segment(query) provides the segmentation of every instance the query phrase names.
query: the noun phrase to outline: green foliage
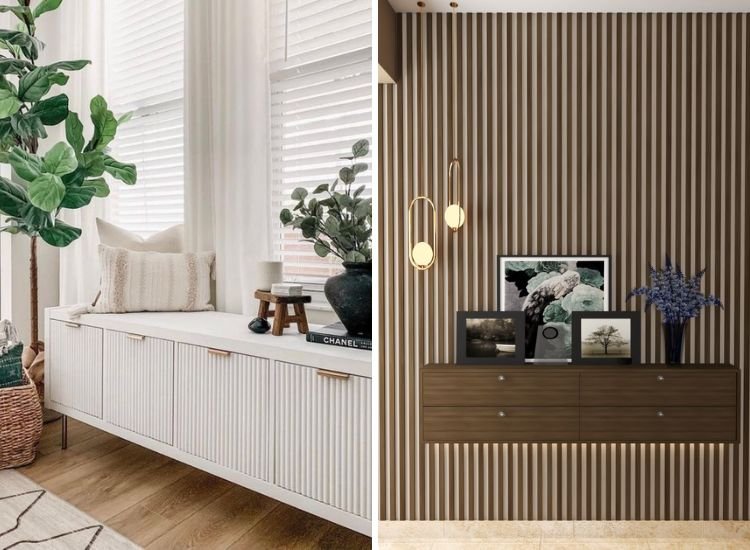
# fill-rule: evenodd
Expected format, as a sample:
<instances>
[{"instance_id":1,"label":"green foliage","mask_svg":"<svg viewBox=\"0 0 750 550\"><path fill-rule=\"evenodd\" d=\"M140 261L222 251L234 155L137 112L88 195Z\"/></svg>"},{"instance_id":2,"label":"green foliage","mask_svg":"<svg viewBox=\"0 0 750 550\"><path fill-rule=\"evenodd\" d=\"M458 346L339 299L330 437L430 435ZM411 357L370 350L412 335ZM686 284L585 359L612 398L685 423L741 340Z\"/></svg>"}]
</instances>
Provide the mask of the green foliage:
<instances>
[{"instance_id":1,"label":"green foliage","mask_svg":"<svg viewBox=\"0 0 750 550\"><path fill-rule=\"evenodd\" d=\"M369 149L369 142L365 138L353 144L351 156L344 157L351 165L340 168L338 177L330 184L320 184L310 194L307 189L301 187L294 190L291 195L292 200L299 201L292 210L284 208L280 213L280 220L284 226L291 226L301 231L304 240L313 243L314 250L319 257L326 257L331 254L347 262L372 262L372 199L360 197L366 186L353 189L357 174L367 170L367 163L357 162L357 159L367 156ZM338 185L342 184L343 190L338 190Z\"/></svg>"},{"instance_id":2,"label":"green foliage","mask_svg":"<svg viewBox=\"0 0 750 550\"><path fill-rule=\"evenodd\" d=\"M90 116L94 130L90 140L86 140L84 129L78 114L69 110L69 97L64 93L52 91L67 84L69 77L67 73L84 69L91 62L87 60L65 60L38 66L36 61L44 45L35 35L37 18L60 7L61 0L19 0L18 6L0 6L0 13L11 12L21 21L16 30L0 29L0 49L4 55L0 55L0 163L10 164L18 181L0 178L0 213L8 218L0 231L38 236L53 246L66 246L79 237L82 231L57 219L63 209L77 209L87 206L95 198L107 197L111 191L103 176L105 172L128 185L136 184L137 172L135 165L120 162L110 156L108 146L116 138L118 127L129 119L129 114L116 118L101 95L94 97L90 104ZM66 141L53 144L44 155L38 154L39 141L47 137L47 128L64 122Z\"/></svg>"}]
</instances>

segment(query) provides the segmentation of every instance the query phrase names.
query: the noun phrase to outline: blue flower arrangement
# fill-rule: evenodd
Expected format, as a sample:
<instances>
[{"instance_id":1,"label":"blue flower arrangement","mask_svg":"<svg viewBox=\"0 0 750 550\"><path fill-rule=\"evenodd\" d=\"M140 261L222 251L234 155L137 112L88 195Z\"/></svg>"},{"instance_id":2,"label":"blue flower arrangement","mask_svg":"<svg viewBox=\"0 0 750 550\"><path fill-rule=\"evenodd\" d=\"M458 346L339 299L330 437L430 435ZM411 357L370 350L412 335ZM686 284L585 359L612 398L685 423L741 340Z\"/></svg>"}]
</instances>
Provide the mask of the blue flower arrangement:
<instances>
[{"instance_id":1,"label":"blue flower arrangement","mask_svg":"<svg viewBox=\"0 0 750 550\"><path fill-rule=\"evenodd\" d=\"M690 319L698 316L702 308L709 306L723 306L719 298L711 294L705 296L700 289L701 282L706 270L702 270L692 277L685 276L679 264L673 265L669 256L666 255L666 268L660 270L656 270L653 266L649 266L649 273L652 283L651 287L645 286L633 289L627 295L628 300L634 296L646 296L646 311L652 304L663 314L663 323L683 323Z\"/></svg>"},{"instance_id":2,"label":"blue flower arrangement","mask_svg":"<svg viewBox=\"0 0 750 550\"><path fill-rule=\"evenodd\" d=\"M711 294L706 295L700 290L701 282L706 270L702 270L692 277L686 277L678 263L674 265L667 254L665 269L658 270L649 265L649 274L651 281L651 286L644 286L631 290L627 295L627 300L635 296L646 296L646 311L652 305L662 313L665 338L667 362L672 363L679 363L681 358L684 329L688 320L697 317L703 308L709 306L724 307L719 298Z\"/></svg>"}]
</instances>

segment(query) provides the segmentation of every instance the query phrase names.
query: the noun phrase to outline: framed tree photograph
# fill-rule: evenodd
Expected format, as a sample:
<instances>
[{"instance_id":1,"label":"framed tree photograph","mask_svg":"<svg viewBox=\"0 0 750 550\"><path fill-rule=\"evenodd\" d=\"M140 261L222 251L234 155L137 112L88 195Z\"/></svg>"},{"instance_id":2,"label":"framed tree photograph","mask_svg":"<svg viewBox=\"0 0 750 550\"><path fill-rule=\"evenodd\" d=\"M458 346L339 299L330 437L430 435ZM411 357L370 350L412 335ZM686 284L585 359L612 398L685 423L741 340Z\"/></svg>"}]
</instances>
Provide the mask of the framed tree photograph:
<instances>
[{"instance_id":1,"label":"framed tree photograph","mask_svg":"<svg viewBox=\"0 0 750 550\"><path fill-rule=\"evenodd\" d=\"M638 364L640 360L640 312L574 312L572 316L573 362L577 364Z\"/></svg>"},{"instance_id":2,"label":"framed tree photograph","mask_svg":"<svg viewBox=\"0 0 750 550\"><path fill-rule=\"evenodd\" d=\"M456 342L456 360L457 364L487 365L524 364L524 317L522 312L504 312L494 311L476 312L458 311L457 316L456 329L457 333Z\"/></svg>"},{"instance_id":3,"label":"framed tree photograph","mask_svg":"<svg viewBox=\"0 0 750 550\"><path fill-rule=\"evenodd\" d=\"M498 309L506 312L513 311L523 312L525 327L524 353L527 362L572 362L572 313L580 311L600 312L609 310L610 298L610 258L606 256L497 256L497 283Z\"/></svg>"}]
</instances>

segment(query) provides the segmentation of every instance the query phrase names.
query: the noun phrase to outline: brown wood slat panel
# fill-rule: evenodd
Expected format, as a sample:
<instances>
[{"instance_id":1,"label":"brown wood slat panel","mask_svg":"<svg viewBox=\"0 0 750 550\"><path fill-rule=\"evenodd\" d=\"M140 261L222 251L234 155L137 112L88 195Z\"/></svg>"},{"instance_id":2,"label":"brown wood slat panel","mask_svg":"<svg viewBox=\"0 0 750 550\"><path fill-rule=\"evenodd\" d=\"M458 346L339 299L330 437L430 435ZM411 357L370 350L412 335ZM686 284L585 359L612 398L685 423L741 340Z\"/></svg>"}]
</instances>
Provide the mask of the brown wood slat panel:
<instances>
[{"instance_id":1,"label":"brown wood slat panel","mask_svg":"<svg viewBox=\"0 0 750 550\"><path fill-rule=\"evenodd\" d=\"M425 407L423 411L423 432L425 440L433 443L442 442L449 443L524 442L537 441L544 442L577 440L579 425L578 407Z\"/></svg>"},{"instance_id":2,"label":"brown wood slat panel","mask_svg":"<svg viewBox=\"0 0 750 550\"><path fill-rule=\"evenodd\" d=\"M635 372L619 372L604 373L582 372L581 377L581 406L638 406L643 405L666 406L734 406L737 398L737 373L733 371L713 371L709 370L685 372L672 369L648 369Z\"/></svg>"},{"instance_id":3,"label":"brown wood slat panel","mask_svg":"<svg viewBox=\"0 0 750 550\"><path fill-rule=\"evenodd\" d=\"M592 442L656 442L660 443L679 442L731 442L736 440L736 409L732 407L581 407L581 440Z\"/></svg>"},{"instance_id":4,"label":"brown wood slat panel","mask_svg":"<svg viewBox=\"0 0 750 550\"><path fill-rule=\"evenodd\" d=\"M459 367L423 372L423 406L451 406L520 405L525 406L544 405L578 405L578 373L538 372L520 372L511 369L489 368L478 370L466 370Z\"/></svg>"}]
</instances>

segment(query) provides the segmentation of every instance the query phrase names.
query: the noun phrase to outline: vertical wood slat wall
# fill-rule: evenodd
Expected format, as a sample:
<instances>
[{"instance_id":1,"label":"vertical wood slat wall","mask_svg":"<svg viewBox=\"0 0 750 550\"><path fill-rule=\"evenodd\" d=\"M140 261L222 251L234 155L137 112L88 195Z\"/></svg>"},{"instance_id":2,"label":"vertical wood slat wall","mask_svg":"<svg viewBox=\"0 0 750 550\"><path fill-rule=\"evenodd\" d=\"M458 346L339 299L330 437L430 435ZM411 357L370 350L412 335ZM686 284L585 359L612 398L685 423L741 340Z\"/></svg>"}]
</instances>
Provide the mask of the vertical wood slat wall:
<instances>
[{"instance_id":1,"label":"vertical wood slat wall","mask_svg":"<svg viewBox=\"0 0 750 550\"><path fill-rule=\"evenodd\" d=\"M746 519L750 517L747 360L750 354L750 252L749 233L750 111L750 14L459 14L457 21L456 75L452 75L451 15L402 14L402 80L380 88L380 168L379 205L381 336L381 519ZM495 309L495 254L609 254L612 258L613 309L641 309L642 303L625 303L626 290L647 281L647 264L661 265L667 252L690 273L708 267L703 288L724 298L725 310L711 309L690 324L685 350L687 362L729 362L742 369L742 442L737 445L665 444L421 444L419 429L419 369L424 363L453 361L455 311ZM457 151L462 161L467 223L455 236L441 220L435 267L423 273L412 268L408 260L407 211L410 199L421 193L433 198L441 214L447 203L447 169L453 152L451 106L457 107ZM664 359L658 314L644 314L642 360L659 363ZM457 97L452 96L452 78L458 78ZM425 232L424 215L416 223Z\"/></svg>"}]
</instances>

